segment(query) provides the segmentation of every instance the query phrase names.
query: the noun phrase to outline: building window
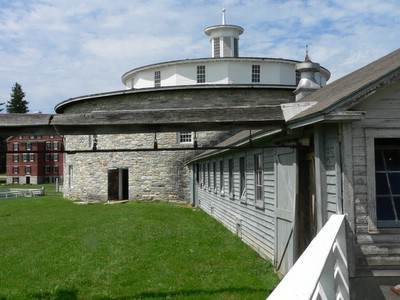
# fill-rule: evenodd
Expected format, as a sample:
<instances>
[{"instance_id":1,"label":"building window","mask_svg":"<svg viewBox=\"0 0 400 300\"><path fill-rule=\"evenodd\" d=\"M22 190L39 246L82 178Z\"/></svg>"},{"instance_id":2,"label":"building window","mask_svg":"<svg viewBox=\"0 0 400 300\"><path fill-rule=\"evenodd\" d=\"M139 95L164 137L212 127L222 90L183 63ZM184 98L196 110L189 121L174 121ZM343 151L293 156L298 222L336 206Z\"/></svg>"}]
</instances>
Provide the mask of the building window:
<instances>
[{"instance_id":1,"label":"building window","mask_svg":"<svg viewBox=\"0 0 400 300\"><path fill-rule=\"evenodd\" d=\"M295 76L296 74L296 87L298 85L301 79L301 73L297 71L296 70Z\"/></svg>"},{"instance_id":2,"label":"building window","mask_svg":"<svg viewBox=\"0 0 400 300\"><path fill-rule=\"evenodd\" d=\"M216 178L216 162L213 162L213 184L214 192L218 191L217 190L217 188L216 183L217 185Z\"/></svg>"},{"instance_id":3,"label":"building window","mask_svg":"<svg viewBox=\"0 0 400 300\"><path fill-rule=\"evenodd\" d=\"M215 38L213 39L214 57L220 57L220 40L219 38Z\"/></svg>"},{"instance_id":4,"label":"building window","mask_svg":"<svg viewBox=\"0 0 400 300\"><path fill-rule=\"evenodd\" d=\"M239 42L237 38L234 38L234 57L238 57L239 55Z\"/></svg>"},{"instance_id":5,"label":"building window","mask_svg":"<svg viewBox=\"0 0 400 300\"><path fill-rule=\"evenodd\" d=\"M193 141L193 132L185 131L179 133L179 143L192 143Z\"/></svg>"},{"instance_id":6,"label":"building window","mask_svg":"<svg viewBox=\"0 0 400 300\"><path fill-rule=\"evenodd\" d=\"M51 142L45 142L45 145L46 151L50 151L51 149Z\"/></svg>"},{"instance_id":7,"label":"building window","mask_svg":"<svg viewBox=\"0 0 400 300\"><path fill-rule=\"evenodd\" d=\"M27 151L31 151L32 149L32 142L27 142L26 145L26 149Z\"/></svg>"},{"instance_id":8,"label":"building window","mask_svg":"<svg viewBox=\"0 0 400 300\"><path fill-rule=\"evenodd\" d=\"M225 161L221 160L219 166L219 179L220 191L221 195L224 195L224 162Z\"/></svg>"},{"instance_id":9,"label":"building window","mask_svg":"<svg viewBox=\"0 0 400 300\"><path fill-rule=\"evenodd\" d=\"M377 138L375 141L375 171L376 207L377 223L378 227L400 227L400 147L400 139L395 139Z\"/></svg>"},{"instance_id":10,"label":"building window","mask_svg":"<svg viewBox=\"0 0 400 300\"><path fill-rule=\"evenodd\" d=\"M206 71L205 65L200 65L202 66L197 66L197 83L205 83L206 81L206 73L205 69Z\"/></svg>"},{"instance_id":11,"label":"building window","mask_svg":"<svg viewBox=\"0 0 400 300\"><path fill-rule=\"evenodd\" d=\"M207 163L207 185L210 190L211 188L211 174L210 163Z\"/></svg>"},{"instance_id":12,"label":"building window","mask_svg":"<svg viewBox=\"0 0 400 300\"><path fill-rule=\"evenodd\" d=\"M17 142L13 144L13 151L19 151L19 143Z\"/></svg>"},{"instance_id":13,"label":"building window","mask_svg":"<svg viewBox=\"0 0 400 300\"><path fill-rule=\"evenodd\" d=\"M51 154L50 153L46 153L45 156L45 161L48 162L51 160Z\"/></svg>"},{"instance_id":14,"label":"building window","mask_svg":"<svg viewBox=\"0 0 400 300\"><path fill-rule=\"evenodd\" d=\"M59 150L59 143L60 142L57 141L53 142L53 150Z\"/></svg>"},{"instance_id":15,"label":"building window","mask_svg":"<svg viewBox=\"0 0 400 300\"><path fill-rule=\"evenodd\" d=\"M14 166L13 169L13 174L19 174L19 167L18 166Z\"/></svg>"},{"instance_id":16,"label":"building window","mask_svg":"<svg viewBox=\"0 0 400 300\"><path fill-rule=\"evenodd\" d=\"M17 154L13 154L13 162L19 162L19 155Z\"/></svg>"},{"instance_id":17,"label":"building window","mask_svg":"<svg viewBox=\"0 0 400 300\"><path fill-rule=\"evenodd\" d=\"M17 183L18 185L19 181L19 177L13 177L12 179L12 183Z\"/></svg>"},{"instance_id":18,"label":"building window","mask_svg":"<svg viewBox=\"0 0 400 300\"><path fill-rule=\"evenodd\" d=\"M206 181L206 168L205 164L202 164L202 176L203 174L202 179L203 187L205 187Z\"/></svg>"},{"instance_id":19,"label":"building window","mask_svg":"<svg viewBox=\"0 0 400 300\"><path fill-rule=\"evenodd\" d=\"M252 65L252 83L259 83L260 81L260 65Z\"/></svg>"},{"instance_id":20,"label":"building window","mask_svg":"<svg viewBox=\"0 0 400 300\"><path fill-rule=\"evenodd\" d=\"M31 174L31 166L25 166L25 174Z\"/></svg>"},{"instance_id":21,"label":"building window","mask_svg":"<svg viewBox=\"0 0 400 300\"><path fill-rule=\"evenodd\" d=\"M35 160L35 154L34 153L30 153L29 156L29 160L30 162L34 162Z\"/></svg>"},{"instance_id":22,"label":"building window","mask_svg":"<svg viewBox=\"0 0 400 300\"><path fill-rule=\"evenodd\" d=\"M59 172L59 166L54 166L54 174L58 174Z\"/></svg>"},{"instance_id":23,"label":"building window","mask_svg":"<svg viewBox=\"0 0 400 300\"><path fill-rule=\"evenodd\" d=\"M263 162L261 153L254 156L255 161L254 166L255 164L255 197L256 203L259 202L263 202Z\"/></svg>"},{"instance_id":24,"label":"building window","mask_svg":"<svg viewBox=\"0 0 400 300\"><path fill-rule=\"evenodd\" d=\"M28 160L29 155L27 153L23 153L22 157L23 155L23 162L27 162Z\"/></svg>"},{"instance_id":25,"label":"building window","mask_svg":"<svg viewBox=\"0 0 400 300\"><path fill-rule=\"evenodd\" d=\"M239 161L240 183L240 200L245 201L246 197L246 172L245 161L245 157L240 157Z\"/></svg>"},{"instance_id":26,"label":"building window","mask_svg":"<svg viewBox=\"0 0 400 300\"><path fill-rule=\"evenodd\" d=\"M59 154L58 153L54 153L53 156L53 161L57 162L59 159Z\"/></svg>"},{"instance_id":27,"label":"building window","mask_svg":"<svg viewBox=\"0 0 400 300\"><path fill-rule=\"evenodd\" d=\"M160 87L161 85L161 71L155 71L154 76L154 86L156 87Z\"/></svg>"},{"instance_id":28,"label":"building window","mask_svg":"<svg viewBox=\"0 0 400 300\"><path fill-rule=\"evenodd\" d=\"M234 163L233 159L229 159L228 164L228 176L229 180L228 181L229 197L232 198L234 197Z\"/></svg>"},{"instance_id":29,"label":"building window","mask_svg":"<svg viewBox=\"0 0 400 300\"><path fill-rule=\"evenodd\" d=\"M49 166L45 166L44 170L45 168L45 174L50 174L51 170L51 167Z\"/></svg>"}]
</instances>

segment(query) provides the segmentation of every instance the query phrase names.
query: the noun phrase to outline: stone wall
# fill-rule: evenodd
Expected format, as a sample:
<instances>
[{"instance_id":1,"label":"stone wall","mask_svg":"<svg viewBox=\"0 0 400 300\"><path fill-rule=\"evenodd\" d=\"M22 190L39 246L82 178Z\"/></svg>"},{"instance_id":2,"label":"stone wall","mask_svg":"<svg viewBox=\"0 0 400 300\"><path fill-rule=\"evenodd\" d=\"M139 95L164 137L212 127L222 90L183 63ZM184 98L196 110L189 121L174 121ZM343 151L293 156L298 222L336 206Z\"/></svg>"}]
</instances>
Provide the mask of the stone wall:
<instances>
[{"instance_id":1,"label":"stone wall","mask_svg":"<svg viewBox=\"0 0 400 300\"><path fill-rule=\"evenodd\" d=\"M75 153L67 153L65 159L64 190L64 197L70 199L106 201L108 197L108 170L117 168L128 169L129 195L129 200L142 200L189 201L190 197L189 191L190 177L190 171L185 164L197 154L199 150L149 151L140 151L145 148L154 148L154 134L131 134L129 135L97 135L97 150L113 150L109 152L78 152L82 150L90 150L93 137L85 136L66 136L65 143L67 151L79 150ZM157 133L158 149L168 148L193 147L189 145L179 145L177 138L177 133ZM199 147L206 145L213 145L226 138L228 132L199 132L197 136ZM123 152L116 152L115 149L124 149Z\"/></svg>"},{"instance_id":2,"label":"stone wall","mask_svg":"<svg viewBox=\"0 0 400 300\"><path fill-rule=\"evenodd\" d=\"M90 150L92 141L89 136L67 136L65 140L66 151L77 151L79 152L66 154L64 173L64 196L71 199L107 201L108 197L108 171L114 169L128 170L129 199L162 200L178 200L187 201L191 198L189 192L190 172L186 166L187 162L200 152L196 150L152 151L140 151L144 148L153 148L155 133L115 135L97 135L97 150L111 150L107 152L96 151L84 153L77 150ZM71 99L59 104L56 109L57 113L82 113L109 110L117 111L142 110L149 111L176 108L227 108L238 107L268 105L275 105L294 101L293 91L294 87L286 86L265 87L237 86L182 87L141 90L130 90ZM215 145L230 136L233 132L220 131L196 132L199 147ZM157 133L158 148L177 148L189 145L179 145L177 138L177 133ZM133 151L121 152L116 152L115 149L130 149ZM241 128L235 128L236 133Z\"/></svg>"}]
</instances>

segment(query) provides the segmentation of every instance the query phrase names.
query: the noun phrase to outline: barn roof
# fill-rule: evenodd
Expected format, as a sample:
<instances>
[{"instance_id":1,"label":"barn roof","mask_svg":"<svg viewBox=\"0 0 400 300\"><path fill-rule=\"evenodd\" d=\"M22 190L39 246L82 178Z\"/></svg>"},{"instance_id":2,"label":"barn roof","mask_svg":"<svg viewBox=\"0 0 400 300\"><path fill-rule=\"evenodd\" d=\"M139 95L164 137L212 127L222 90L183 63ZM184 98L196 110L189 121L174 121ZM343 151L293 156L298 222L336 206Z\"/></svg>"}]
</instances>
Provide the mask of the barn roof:
<instances>
[{"instance_id":1,"label":"barn roof","mask_svg":"<svg viewBox=\"0 0 400 300\"><path fill-rule=\"evenodd\" d=\"M309 108L301 112L288 120L287 124L295 123L319 115L325 115L330 113L349 109L361 101L367 96L374 92L380 87L385 85L396 77L399 77L400 71L400 48L385 56L347 75L303 98L297 103L314 103Z\"/></svg>"}]
</instances>

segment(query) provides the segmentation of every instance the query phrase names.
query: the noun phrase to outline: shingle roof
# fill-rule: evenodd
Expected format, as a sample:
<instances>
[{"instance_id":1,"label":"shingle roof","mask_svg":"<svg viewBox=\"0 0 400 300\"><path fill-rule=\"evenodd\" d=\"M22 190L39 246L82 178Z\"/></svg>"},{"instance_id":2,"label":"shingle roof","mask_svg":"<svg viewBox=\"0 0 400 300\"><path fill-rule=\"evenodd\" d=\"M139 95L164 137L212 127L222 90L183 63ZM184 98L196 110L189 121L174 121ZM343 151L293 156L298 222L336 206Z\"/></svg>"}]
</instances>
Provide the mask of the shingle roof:
<instances>
[{"instance_id":1,"label":"shingle roof","mask_svg":"<svg viewBox=\"0 0 400 300\"><path fill-rule=\"evenodd\" d=\"M359 95L380 83L385 78L400 72L400 48L385 56L349 74L318 90L306 97L300 100L299 102L319 102L306 110L298 114L288 121L288 123L323 113L327 113L338 106L350 100L355 96Z\"/></svg>"}]
</instances>

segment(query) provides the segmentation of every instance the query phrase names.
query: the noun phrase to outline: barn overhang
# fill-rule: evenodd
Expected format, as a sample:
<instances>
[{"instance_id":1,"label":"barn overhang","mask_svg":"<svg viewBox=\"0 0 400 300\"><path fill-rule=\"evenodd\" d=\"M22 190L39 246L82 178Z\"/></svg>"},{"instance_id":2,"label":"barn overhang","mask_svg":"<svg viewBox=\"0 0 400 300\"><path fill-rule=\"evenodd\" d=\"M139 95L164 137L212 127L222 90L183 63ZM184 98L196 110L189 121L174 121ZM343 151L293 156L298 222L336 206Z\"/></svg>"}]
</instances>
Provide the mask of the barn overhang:
<instances>
[{"instance_id":1,"label":"barn overhang","mask_svg":"<svg viewBox=\"0 0 400 300\"><path fill-rule=\"evenodd\" d=\"M19 135L28 134L32 135L49 134L72 135L101 134L123 134L169 132L190 131L220 131L234 129L282 128L285 123L280 105L266 105L262 106L250 106L172 109L158 109L111 111L97 111L86 113L50 114L0 114L0 135Z\"/></svg>"}]
</instances>

